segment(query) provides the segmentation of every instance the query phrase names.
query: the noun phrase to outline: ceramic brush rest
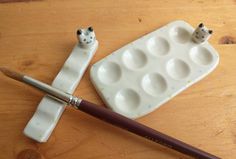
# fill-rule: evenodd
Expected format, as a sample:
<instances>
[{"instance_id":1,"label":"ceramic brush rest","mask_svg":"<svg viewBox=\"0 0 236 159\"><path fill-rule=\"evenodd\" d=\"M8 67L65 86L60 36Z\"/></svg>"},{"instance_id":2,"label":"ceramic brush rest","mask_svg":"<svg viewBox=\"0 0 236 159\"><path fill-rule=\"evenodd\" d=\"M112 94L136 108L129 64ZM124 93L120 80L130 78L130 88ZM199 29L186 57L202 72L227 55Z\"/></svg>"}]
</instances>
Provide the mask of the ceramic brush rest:
<instances>
[{"instance_id":1,"label":"ceramic brush rest","mask_svg":"<svg viewBox=\"0 0 236 159\"><path fill-rule=\"evenodd\" d=\"M115 51L108 56L94 64L91 68L90 73L91 80L97 91L102 98L106 105L116 112L130 118L137 118L145 115L153 111L172 98L213 71L219 61L219 56L216 50L207 41L212 33L212 31L207 29L202 23L195 29L187 23L183 21L175 21L154 31L134 41Z\"/></svg>"},{"instance_id":2,"label":"ceramic brush rest","mask_svg":"<svg viewBox=\"0 0 236 159\"><path fill-rule=\"evenodd\" d=\"M79 29L77 32L78 43L77 43L60 71L54 80L52 86L61 90L68 93L72 94L76 88L80 81L87 67L90 62L96 51L98 46L98 42L96 39L95 33L92 27L85 29ZM46 142L51 134L65 108L65 103L60 102L46 95L41 101L38 106L36 111L33 116L28 123L24 130L24 134L29 137L40 142Z\"/></svg>"}]
</instances>

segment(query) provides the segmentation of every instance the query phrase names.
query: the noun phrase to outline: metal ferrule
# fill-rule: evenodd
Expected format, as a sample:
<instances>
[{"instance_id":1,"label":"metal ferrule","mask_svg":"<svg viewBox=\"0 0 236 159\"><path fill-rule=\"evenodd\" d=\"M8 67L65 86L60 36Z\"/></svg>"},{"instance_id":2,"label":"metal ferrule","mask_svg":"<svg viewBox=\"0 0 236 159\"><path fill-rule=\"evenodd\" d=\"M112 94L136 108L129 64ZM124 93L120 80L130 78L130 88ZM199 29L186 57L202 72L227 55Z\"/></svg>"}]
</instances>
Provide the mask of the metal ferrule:
<instances>
[{"instance_id":1,"label":"metal ferrule","mask_svg":"<svg viewBox=\"0 0 236 159\"><path fill-rule=\"evenodd\" d=\"M70 100L68 104L69 104L75 108L78 109L79 106L82 100L82 99L76 97L72 95L71 94Z\"/></svg>"},{"instance_id":2,"label":"metal ferrule","mask_svg":"<svg viewBox=\"0 0 236 159\"><path fill-rule=\"evenodd\" d=\"M73 106L74 106L77 110L79 105L82 100L82 99L76 97L70 94L64 92L60 90L49 85L34 79L28 76L24 76L23 79L24 82L30 85L39 89L44 92L45 92L51 96L56 98Z\"/></svg>"}]
</instances>

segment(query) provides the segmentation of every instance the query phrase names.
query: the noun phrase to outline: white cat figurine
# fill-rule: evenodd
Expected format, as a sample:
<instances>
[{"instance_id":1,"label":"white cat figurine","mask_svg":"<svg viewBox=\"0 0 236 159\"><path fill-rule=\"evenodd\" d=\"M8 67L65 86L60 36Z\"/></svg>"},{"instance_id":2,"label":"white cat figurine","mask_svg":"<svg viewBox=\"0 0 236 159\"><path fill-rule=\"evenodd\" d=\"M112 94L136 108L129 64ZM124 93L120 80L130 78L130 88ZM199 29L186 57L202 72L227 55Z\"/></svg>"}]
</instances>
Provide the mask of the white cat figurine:
<instances>
[{"instance_id":1,"label":"white cat figurine","mask_svg":"<svg viewBox=\"0 0 236 159\"><path fill-rule=\"evenodd\" d=\"M193 33L192 36L193 41L197 43L203 43L209 39L213 32L212 30L208 30L204 25L203 23L200 23Z\"/></svg>"},{"instance_id":2,"label":"white cat figurine","mask_svg":"<svg viewBox=\"0 0 236 159\"><path fill-rule=\"evenodd\" d=\"M96 40L95 32L94 31L92 27L88 27L87 29L81 29L77 30L77 36L79 43L80 46L83 47L87 47L93 45Z\"/></svg>"}]
</instances>

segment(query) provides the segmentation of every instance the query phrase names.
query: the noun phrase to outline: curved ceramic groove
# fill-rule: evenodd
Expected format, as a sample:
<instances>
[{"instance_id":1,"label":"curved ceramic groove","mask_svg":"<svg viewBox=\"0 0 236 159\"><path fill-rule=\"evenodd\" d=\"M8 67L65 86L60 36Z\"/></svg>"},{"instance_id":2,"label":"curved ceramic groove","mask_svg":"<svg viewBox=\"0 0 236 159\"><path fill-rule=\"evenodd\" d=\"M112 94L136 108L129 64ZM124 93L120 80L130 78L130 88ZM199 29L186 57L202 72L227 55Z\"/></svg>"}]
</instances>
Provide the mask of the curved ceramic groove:
<instances>
[{"instance_id":1,"label":"curved ceramic groove","mask_svg":"<svg viewBox=\"0 0 236 159\"><path fill-rule=\"evenodd\" d=\"M163 56L168 54L170 49L170 45L168 41L161 37L154 37L150 38L147 42L147 47L150 53L155 56Z\"/></svg>"},{"instance_id":2,"label":"curved ceramic groove","mask_svg":"<svg viewBox=\"0 0 236 159\"><path fill-rule=\"evenodd\" d=\"M93 43L86 47L83 47L80 43L80 45L76 44L76 45L69 56L61 70L53 81L52 86L68 93L73 93L81 79L88 65L96 51L98 46L97 39ZM37 109L35 113L26 126L24 130L24 134L29 137L39 142L46 142L51 134L65 108L65 103L60 102L46 95L39 104Z\"/></svg>"},{"instance_id":3,"label":"curved ceramic groove","mask_svg":"<svg viewBox=\"0 0 236 159\"><path fill-rule=\"evenodd\" d=\"M146 74L142 79L141 84L144 91L148 94L152 96L159 96L164 93L167 89L168 86L166 81L164 77L161 74L157 73L148 73L150 74Z\"/></svg>"},{"instance_id":4,"label":"curved ceramic groove","mask_svg":"<svg viewBox=\"0 0 236 159\"><path fill-rule=\"evenodd\" d=\"M113 62L105 62L98 68L97 75L100 81L101 82L105 84L111 84L117 82L121 77L121 69L119 65Z\"/></svg>"},{"instance_id":5,"label":"curved ceramic groove","mask_svg":"<svg viewBox=\"0 0 236 159\"><path fill-rule=\"evenodd\" d=\"M131 89L127 88L123 89L117 92L117 94L115 96L115 104L119 110L125 113L127 113L131 111L135 111L139 106L140 104L140 98L139 94L135 91Z\"/></svg>"},{"instance_id":6,"label":"curved ceramic groove","mask_svg":"<svg viewBox=\"0 0 236 159\"><path fill-rule=\"evenodd\" d=\"M138 49L131 49L124 51L124 52L122 56L122 60L125 66L130 69L132 70L139 69L143 67L147 64L147 57L143 51Z\"/></svg>"},{"instance_id":7,"label":"curved ceramic groove","mask_svg":"<svg viewBox=\"0 0 236 159\"><path fill-rule=\"evenodd\" d=\"M182 27L176 26L172 28L171 28L169 32L170 37L175 41L179 43L185 43L189 42L191 38L191 34L184 28Z\"/></svg>"},{"instance_id":8,"label":"curved ceramic groove","mask_svg":"<svg viewBox=\"0 0 236 159\"><path fill-rule=\"evenodd\" d=\"M188 64L182 60L178 59L172 59L168 61L166 66L167 72L169 75L170 76L174 79L180 80L185 78L189 76L190 72L190 68Z\"/></svg>"},{"instance_id":9,"label":"curved ceramic groove","mask_svg":"<svg viewBox=\"0 0 236 159\"><path fill-rule=\"evenodd\" d=\"M211 52L205 48L201 46L196 46L192 48L191 48L190 52L190 56L191 60L195 62L196 64L203 65L208 65L212 63L213 61L213 56Z\"/></svg>"}]
</instances>

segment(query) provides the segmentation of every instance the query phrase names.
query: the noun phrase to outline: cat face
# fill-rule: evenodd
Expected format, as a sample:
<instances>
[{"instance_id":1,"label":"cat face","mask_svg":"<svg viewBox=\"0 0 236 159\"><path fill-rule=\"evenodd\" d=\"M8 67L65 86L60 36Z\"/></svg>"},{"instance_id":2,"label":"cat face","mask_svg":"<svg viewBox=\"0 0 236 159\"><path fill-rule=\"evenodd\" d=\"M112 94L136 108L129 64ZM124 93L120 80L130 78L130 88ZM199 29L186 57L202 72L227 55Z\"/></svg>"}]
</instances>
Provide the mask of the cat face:
<instances>
[{"instance_id":1,"label":"cat face","mask_svg":"<svg viewBox=\"0 0 236 159\"><path fill-rule=\"evenodd\" d=\"M192 38L195 42L200 43L202 43L208 40L212 34L213 32L212 30L208 30L203 24L202 22L195 30L192 36Z\"/></svg>"},{"instance_id":2,"label":"cat face","mask_svg":"<svg viewBox=\"0 0 236 159\"><path fill-rule=\"evenodd\" d=\"M77 37L80 45L84 47L90 46L91 45L96 41L96 37L94 31L92 27L90 27L86 29L81 29L77 30Z\"/></svg>"}]
</instances>

